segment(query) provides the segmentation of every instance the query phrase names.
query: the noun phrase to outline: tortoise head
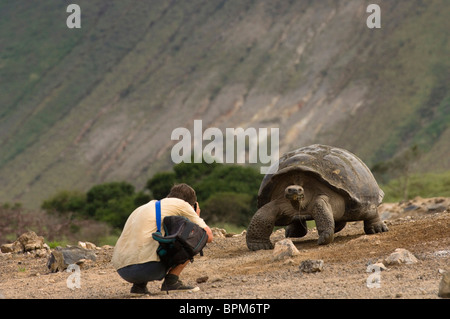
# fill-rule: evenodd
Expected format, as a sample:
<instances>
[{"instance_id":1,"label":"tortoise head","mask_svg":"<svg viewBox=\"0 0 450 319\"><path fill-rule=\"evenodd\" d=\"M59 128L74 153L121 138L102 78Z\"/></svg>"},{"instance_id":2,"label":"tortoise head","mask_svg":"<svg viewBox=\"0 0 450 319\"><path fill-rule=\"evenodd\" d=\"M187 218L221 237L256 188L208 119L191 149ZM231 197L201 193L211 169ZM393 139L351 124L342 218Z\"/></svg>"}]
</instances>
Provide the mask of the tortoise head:
<instances>
[{"instance_id":1,"label":"tortoise head","mask_svg":"<svg viewBox=\"0 0 450 319\"><path fill-rule=\"evenodd\" d=\"M301 186L295 185L291 185L285 188L285 198L292 201L297 201L302 202L300 201L304 200L304 190Z\"/></svg>"},{"instance_id":2,"label":"tortoise head","mask_svg":"<svg viewBox=\"0 0 450 319\"><path fill-rule=\"evenodd\" d=\"M302 187L298 185L291 185L285 188L285 198L289 200L294 208L294 209L298 210L300 209L301 210L305 209L306 204L305 201L305 195L303 187Z\"/></svg>"}]
</instances>

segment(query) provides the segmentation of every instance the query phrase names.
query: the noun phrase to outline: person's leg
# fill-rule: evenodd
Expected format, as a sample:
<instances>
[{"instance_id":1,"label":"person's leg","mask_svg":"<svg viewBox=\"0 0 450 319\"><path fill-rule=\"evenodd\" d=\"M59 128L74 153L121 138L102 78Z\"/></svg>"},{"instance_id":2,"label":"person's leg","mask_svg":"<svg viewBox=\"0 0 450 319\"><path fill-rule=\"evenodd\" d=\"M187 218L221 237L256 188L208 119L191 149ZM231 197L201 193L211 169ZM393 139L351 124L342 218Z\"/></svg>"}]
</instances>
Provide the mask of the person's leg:
<instances>
[{"instance_id":1,"label":"person's leg","mask_svg":"<svg viewBox=\"0 0 450 319\"><path fill-rule=\"evenodd\" d=\"M190 262L189 260L182 264L178 265L170 269L168 273L171 274L178 276L180 275L183 270L188 264Z\"/></svg>"},{"instance_id":2,"label":"person's leg","mask_svg":"<svg viewBox=\"0 0 450 319\"><path fill-rule=\"evenodd\" d=\"M147 262L147 263L132 265L122 268L117 271L120 276L125 280L133 284L133 285L130 291L132 293L149 293L146 286L149 281L162 280L165 276L167 271L165 267L162 263L158 262Z\"/></svg>"},{"instance_id":3,"label":"person's leg","mask_svg":"<svg viewBox=\"0 0 450 319\"><path fill-rule=\"evenodd\" d=\"M165 279L161 287L162 292L163 291L176 290L190 290L196 288L194 287L183 284L179 279L179 276L183 270L187 265L190 261L187 261L183 264L181 264L171 268L165 277Z\"/></svg>"}]
</instances>

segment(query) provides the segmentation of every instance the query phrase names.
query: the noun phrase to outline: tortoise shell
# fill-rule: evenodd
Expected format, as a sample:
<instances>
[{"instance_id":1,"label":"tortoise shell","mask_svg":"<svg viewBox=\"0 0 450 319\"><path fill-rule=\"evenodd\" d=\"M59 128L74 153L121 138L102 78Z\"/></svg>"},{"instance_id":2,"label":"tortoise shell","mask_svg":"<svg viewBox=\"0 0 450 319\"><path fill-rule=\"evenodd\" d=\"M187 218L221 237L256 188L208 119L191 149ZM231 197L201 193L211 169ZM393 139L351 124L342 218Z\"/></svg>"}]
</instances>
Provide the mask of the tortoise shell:
<instances>
[{"instance_id":1,"label":"tortoise shell","mask_svg":"<svg viewBox=\"0 0 450 319\"><path fill-rule=\"evenodd\" d=\"M296 171L306 172L314 176L320 181L326 184L336 191L346 196L347 199L353 202L355 208L374 204L377 206L381 203L385 193L380 189L373 175L368 167L357 156L346 150L331 146L315 144L297 149L283 155L278 162L278 169L275 173L265 175L261 183L258 195L258 208L270 202L273 188L275 184L281 180L284 174L295 174Z\"/></svg>"}]
</instances>

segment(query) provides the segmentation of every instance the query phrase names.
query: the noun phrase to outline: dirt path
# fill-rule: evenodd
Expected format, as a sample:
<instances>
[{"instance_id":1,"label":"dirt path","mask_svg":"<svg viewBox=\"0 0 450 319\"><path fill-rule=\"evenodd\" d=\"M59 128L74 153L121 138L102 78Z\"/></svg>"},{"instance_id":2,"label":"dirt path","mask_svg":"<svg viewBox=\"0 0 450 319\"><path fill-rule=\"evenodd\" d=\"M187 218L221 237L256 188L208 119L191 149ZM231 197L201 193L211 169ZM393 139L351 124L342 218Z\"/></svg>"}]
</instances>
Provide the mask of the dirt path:
<instances>
[{"instance_id":1,"label":"dirt path","mask_svg":"<svg viewBox=\"0 0 450 319\"><path fill-rule=\"evenodd\" d=\"M121 279L114 270L109 262L114 248L104 248L97 250L97 261L81 270L81 288L69 289L67 285L67 278L71 275L66 272L50 273L46 266L47 259L21 254L0 254L0 297L16 299L41 298L103 298L171 299L176 298L200 299L260 298L264 299L311 298L438 298L438 290L442 269L450 270L450 215L448 211L404 217L386 221L390 232L366 236L363 231L361 222L348 224L345 229L337 234L333 243L326 246L318 246L316 242L318 237L315 230L310 231L306 237L292 240L300 252L296 256L274 262L272 251L249 251L245 244L245 236L239 235L232 237L217 238L205 249L203 257L199 257L185 269L181 278L184 282L200 286L200 291L193 293L181 293L161 294L159 290L160 282L148 283L149 295L140 296L129 293L131 285ZM368 264L385 258L397 248L405 248L414 254L419 260L416 264L392 266L380 273L380 288L368 288L366 279L372 274L366 272ZM323 271L315 273L304 273L299 270L300 263L307 259L322 259L324 263ZM279 230L272 235L272 240L276 241L284 238L283 231ZM208 276L207 282L196 284L197 278Z\"/></svg>"}]
</instances>

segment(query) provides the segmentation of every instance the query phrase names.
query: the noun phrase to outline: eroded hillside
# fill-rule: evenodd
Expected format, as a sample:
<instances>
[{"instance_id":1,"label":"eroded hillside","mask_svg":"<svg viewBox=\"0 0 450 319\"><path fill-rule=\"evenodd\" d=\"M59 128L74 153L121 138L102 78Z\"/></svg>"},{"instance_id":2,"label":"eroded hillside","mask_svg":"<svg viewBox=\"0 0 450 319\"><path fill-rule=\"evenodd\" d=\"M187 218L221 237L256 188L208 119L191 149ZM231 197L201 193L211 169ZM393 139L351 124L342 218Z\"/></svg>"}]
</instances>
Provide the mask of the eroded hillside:
<instances>
[{"instance_id":1,"label":"eroded hillside","mask_svg":"<svg viewBox=\"0 0 450 319\"><path fill-rule=\"evenodd\" d=\"M347 148L371 165L415 144L420 145L424 151L420 165L422 170L450 169L449 148L449 64L448 19L450 7L447 1L381 1L382 29L369 29L366 24L368 2L354 1L161 1L157 2L127 1L108 2L80 0L82 29L68 29L66 25L66 5L58 0L30 4L22 1L0 3L0 41L4 44L0 54L0 75L2 82L0 98L0 170L1 182L0 201L23 201L25 206L36 207L47 197L62 189L85 189L97 183L114 180L128 180L140 186L158 170L170 168L171 135L174 128L185 127L192 131L194 118L203 120L203 128L216 127L222 130L228 127L280 128L280 153L310 143L325 143Z\"/></svg>"}]
</instances>

